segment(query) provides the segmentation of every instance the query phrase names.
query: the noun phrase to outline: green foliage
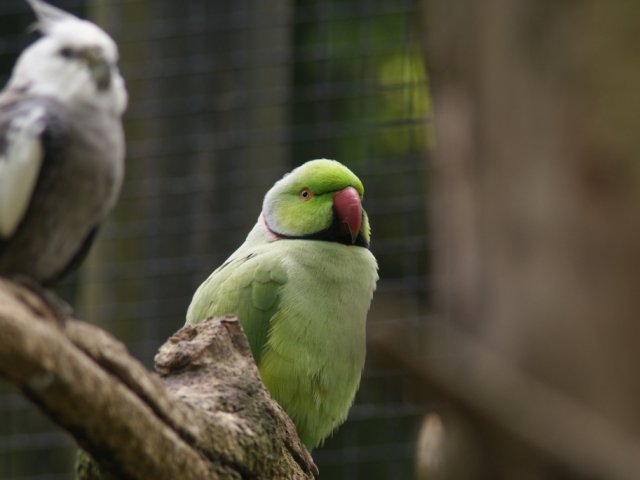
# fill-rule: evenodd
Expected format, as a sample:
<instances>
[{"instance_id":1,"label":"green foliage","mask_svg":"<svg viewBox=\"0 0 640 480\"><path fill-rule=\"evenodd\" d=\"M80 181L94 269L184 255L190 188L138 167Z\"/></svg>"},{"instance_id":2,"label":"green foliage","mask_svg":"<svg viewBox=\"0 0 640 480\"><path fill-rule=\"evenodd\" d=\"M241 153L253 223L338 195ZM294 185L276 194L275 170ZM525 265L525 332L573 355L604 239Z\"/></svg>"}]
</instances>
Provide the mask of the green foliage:
<instances>
[{"instance_id":1,"label":"green foliage","mask_svg":"<svg viewBox=\"0 0 640 480\"><path fill-rule=\"evenodd\" d=\"M293 157L294 164L324 155L333 157L352 166L368 160L379 161L411 152L426 152L431 136L425 119L431 115L431 103L428 89L423 55L419 43L405 12L391 9L386 13L364 16L357 13L341 12L340 8L345 3L335 0L323 3L328 11L335 12L335 19L315 24L300 24L296 32L296 44L302 60L296 63L294 73L294 88L303 92L294 107L294 122L299 128L312 130L320 122L327 133L320 138L312 133L303 137L316 136L294 146ZM312 2L299 1L302 10L311 8Z\"/></svg>"},{"instance_id":2,"label":"green foliage","mask_svg":"<svg viewBox=\"0 0 640 480\"><path fill-rule=\"evenodd\" d=\"M76 480L104 480L96 464L88 453L80 449L77 453L75 466Z\"/></svg>"}]
</instances>

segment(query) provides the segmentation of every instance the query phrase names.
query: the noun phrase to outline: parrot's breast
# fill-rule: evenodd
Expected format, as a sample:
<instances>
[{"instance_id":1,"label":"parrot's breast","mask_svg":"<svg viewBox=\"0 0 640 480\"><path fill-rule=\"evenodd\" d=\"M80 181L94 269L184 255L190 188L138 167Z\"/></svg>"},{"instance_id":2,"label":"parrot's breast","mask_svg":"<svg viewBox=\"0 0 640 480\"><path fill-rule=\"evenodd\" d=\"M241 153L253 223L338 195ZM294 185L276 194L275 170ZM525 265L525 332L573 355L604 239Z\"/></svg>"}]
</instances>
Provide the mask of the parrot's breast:
<instances>
[{"instance_id":1,"label":"parrot's breast","mask_svg":"<svg viewBox=\"0 0 640 480\"><path fill-rule=\"evenodd\" d=\"M281 290L281 308L272 320L268 341L259 366L265 385L296 423L301 438L309 448L315 447L345 419L358 387L365 359L366 343L366 318L377 279L377 265L373 256L366 248L319 241L301 240L284 240L277 243L284 252L282 262L287 272L288 280Z\"/></svg>"},{"instance_id":2,"label":"parrot's breast","mask_svg":"<svg viewBox=\"0 0 640 480\"><path fill-rule=\"evenodd\" d=\"M197 323L210 316L237 315L246 335L265 386L293 420L302 440L309 449L315 448L338 426L345 420L358 388L365 360L366 318L378 276L376 260L367 248L318 240L296 239L273 239L259 221L241 247L198 288L187 312L187 323Z\"/></svg>"}]
</instances>

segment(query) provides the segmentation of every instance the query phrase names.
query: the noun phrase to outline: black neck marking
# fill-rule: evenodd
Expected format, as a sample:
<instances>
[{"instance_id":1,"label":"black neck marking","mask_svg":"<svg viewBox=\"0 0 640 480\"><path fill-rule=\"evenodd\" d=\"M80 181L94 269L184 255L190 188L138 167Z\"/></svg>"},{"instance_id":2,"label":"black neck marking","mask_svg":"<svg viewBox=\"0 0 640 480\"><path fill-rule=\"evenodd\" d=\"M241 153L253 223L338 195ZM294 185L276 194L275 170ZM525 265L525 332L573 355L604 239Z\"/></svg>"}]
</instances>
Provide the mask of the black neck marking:
<instances>
[{"instance_id":1,"label":"black neck marking","mask_svg":"<svg viewBox=\"0 0 640 480\"><path fill-rule=\"evenodd\" d=\"M281 239L316 240L333 242L343 244L349 246L357 246L367 248L369 248L369 244L360 231L354 242L352 242L352 238L350 233L346 224L340 222L334 212L332 224L327 228L323 230L309 234L296 236L292 235L286 235L273 231L267 223L265 218L265 224L269 231Z\"/></svg>"}]
</instances>

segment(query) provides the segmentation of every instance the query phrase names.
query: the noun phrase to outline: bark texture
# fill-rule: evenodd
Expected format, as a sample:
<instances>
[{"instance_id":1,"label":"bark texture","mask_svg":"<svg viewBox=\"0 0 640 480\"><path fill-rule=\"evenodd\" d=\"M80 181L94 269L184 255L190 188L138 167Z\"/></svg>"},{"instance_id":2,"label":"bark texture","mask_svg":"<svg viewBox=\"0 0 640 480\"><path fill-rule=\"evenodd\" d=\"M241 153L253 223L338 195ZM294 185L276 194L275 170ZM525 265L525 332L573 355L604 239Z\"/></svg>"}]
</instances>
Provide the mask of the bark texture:
<instances>
[{"instance_id":1,"label":"bark texture","mask_svg":"<svg viewBox=\"0 0 640 480\"><path fill-rule=\"evenodd\" d=\"M298 438L293 424L263 386L240 325L235 318L210 319L198 325L180 330L161 347L156 357L158 375L150 372L130 356L122 344L98 328L71 318L63 318L55 308L28 289L0 278L0 373L40 407L51 419L74 436L81 447L95 459L105 478L132 479L205 479L280 478L311 479L318 472L310 456Z\"/></svg>"}]
</instances>

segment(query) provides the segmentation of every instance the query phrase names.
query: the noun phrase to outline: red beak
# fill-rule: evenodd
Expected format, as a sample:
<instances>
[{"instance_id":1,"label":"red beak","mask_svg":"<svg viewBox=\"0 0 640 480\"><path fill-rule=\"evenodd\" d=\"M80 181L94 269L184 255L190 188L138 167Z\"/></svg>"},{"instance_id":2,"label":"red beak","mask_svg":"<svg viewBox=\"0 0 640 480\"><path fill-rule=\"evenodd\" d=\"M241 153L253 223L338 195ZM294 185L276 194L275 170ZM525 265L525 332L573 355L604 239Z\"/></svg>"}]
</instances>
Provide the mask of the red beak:
<instances>
[{"instance_id":1,"label":"red beak","mask_svg":"<svg viewBox=\"0 0 640 480\"><path fill-rule=\"evenodd\" d=\"M362 220L362 209L359 195L356 189L352 187L347 187L335 194L333 198L334 211L338 217L339 221L347 226L354 244L360 231Z\"/></svg>"}]
</instances>

